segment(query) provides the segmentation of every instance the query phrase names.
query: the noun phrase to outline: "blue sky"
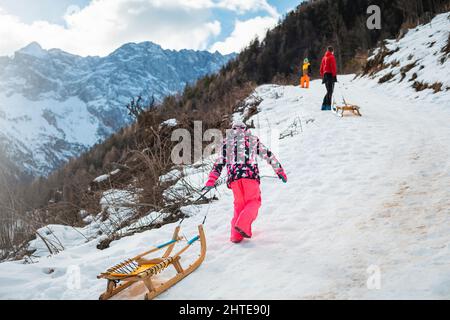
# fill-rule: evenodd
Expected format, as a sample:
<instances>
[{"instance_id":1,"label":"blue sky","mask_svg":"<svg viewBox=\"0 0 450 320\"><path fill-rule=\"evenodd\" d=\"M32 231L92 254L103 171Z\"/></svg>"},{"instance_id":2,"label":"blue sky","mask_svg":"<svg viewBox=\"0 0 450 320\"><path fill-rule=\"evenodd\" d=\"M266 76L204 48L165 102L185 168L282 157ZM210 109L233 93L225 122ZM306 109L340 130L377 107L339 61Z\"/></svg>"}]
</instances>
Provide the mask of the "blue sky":
<instances>
[{"instance_id":1,"label":"blue sky","mask_svg":"<svg viewBox=\"0 0 450 320\"><path fill-rule=\"evenodd\" d=\"M37 41L46 49L56 47L79 55L105 55L124 43L150 40L170 49L180 49L184 48L216 51L226 53L238 51L250 40L256 36L262 37L266 30L274 25L280 17L299 4L302 0L150 0L0 0L0 55L10 54L32 41Z\"/></svg>"}]
</instances>

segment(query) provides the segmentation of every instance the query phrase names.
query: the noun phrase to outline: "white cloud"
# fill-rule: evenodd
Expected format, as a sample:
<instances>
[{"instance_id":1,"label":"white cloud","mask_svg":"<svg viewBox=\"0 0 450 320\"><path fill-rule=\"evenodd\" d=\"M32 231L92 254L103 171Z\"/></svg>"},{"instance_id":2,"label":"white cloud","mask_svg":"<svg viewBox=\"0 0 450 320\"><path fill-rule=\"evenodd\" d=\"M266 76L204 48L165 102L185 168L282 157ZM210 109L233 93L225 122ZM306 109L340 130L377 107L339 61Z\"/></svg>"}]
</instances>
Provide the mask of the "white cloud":
<instances>
[{"instance_id":1,"label":"white cloud","mask_svg":"<svg viewBox=\"0 0 450 320\"><path fill-rule=\"evenodd\" d=\"M81 9L74 6L69 7L64 17L65 25L53 24L46 21L36 21L32 23L24 23L17 17L9 14L0 8L0 55L11 54L18 49L34 41L40 43L46 49L57 48L80 55L106 55L124 43L131 42L152 41L170 49L192 49L205 50L221 34L221 22L214 14L214 10L226 10L241 14L249 12L265 12L269 17L259 17L245 21L236 21L236 25L232 35L222 43L217 43L212 47L222 52L231 52L239 48L254 37L255 33L261 36L267 26L271 26L278 17L276 9L269 5L266 0L92 0L89 5ZM244 34L249 31L249 35Z\"/></svg>"},{"instance_id":2,"label":"white cloud","mask_svg":"<svg viewBox=\"0 0 450 320\"><path fill-rule=\"evenodd\" d=\"M221 8L224 8L230 10L235 11L241 14L245 13L249 11L263 11L267 12L270 16L274 17L278 17L279 15L276 9L269 4L266 0L220 0L216 5Z\"/></svg>"},{"instance_id":3,"label":"white cloud","mask_svg":"<svg viewBox=\"0 0 450 320\"><path fill-rule=\"evenodd\" d=\"M235 52L239 52L243 49L257 36L260 40L264 38L268 29L273 28L277 23L279 19L272 17L257 17L244 21L236 20L234 30L230 36L223 41L215 43L210 49L210 51L218 51L224 54Z\"/></svg>"},{"instance_id":4,"label":"white cloud","mask_svg":"<svg viewBox=\"0 0 450 320\"><path fill-rule=\"evenodd\" d=\"M45 48L59 48L72 53L83 55L105 55L126 42L152 41L161 45L166 48L175 49L189 48L202 50L206 48L209 41L221 33L221 23L217 20L211 19L211 13L208 8L212 4L207 0L163 0L94 0L86 7L80 10L69 9L65 16L66 26L51 24L45 21L38 21L28 24L21 22L19 18L11 15L0 9L0 55L9 54L35 40Z\"/></svg>"}]
</instances>

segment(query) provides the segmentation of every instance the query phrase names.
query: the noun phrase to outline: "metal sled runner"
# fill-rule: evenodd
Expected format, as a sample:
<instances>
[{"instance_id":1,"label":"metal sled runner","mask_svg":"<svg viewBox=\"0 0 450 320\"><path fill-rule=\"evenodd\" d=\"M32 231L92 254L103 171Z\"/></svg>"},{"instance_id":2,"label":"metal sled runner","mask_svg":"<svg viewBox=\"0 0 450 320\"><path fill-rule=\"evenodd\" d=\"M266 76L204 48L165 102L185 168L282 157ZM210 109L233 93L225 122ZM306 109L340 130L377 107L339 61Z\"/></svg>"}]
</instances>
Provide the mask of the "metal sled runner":
<instances>
[{"instance_id":1,"label":"metal sled runner","mask_svg":"<svg viewBox=\"0 0 450 320\"><path fill-rule=\"evenodd\" d=\"M98 298L101 300L107 300L135 283L142 281L148 290L145 296L146 301L152 299L168 289L186 277L198 268L204 260L206 255L206 239L202 224L198 228L198 235L188 241L186 246L177 253L171 256L171 254L176 244L182 240L179 236L180 226L175 229L172 239L168 242L158 246L131 259L125 261L109 269L97 277L99 279L107 279L107 290ZM185 269L181 266L180 259L182 254L192 246L196 241L200 241L201 251L199 257ZM175 268L176 272L175 276L160 285L154 285L153 278L171 265ZM148 260L143 257L166 248L165 253L159 258Z\"/></svg>"}]
</instances>

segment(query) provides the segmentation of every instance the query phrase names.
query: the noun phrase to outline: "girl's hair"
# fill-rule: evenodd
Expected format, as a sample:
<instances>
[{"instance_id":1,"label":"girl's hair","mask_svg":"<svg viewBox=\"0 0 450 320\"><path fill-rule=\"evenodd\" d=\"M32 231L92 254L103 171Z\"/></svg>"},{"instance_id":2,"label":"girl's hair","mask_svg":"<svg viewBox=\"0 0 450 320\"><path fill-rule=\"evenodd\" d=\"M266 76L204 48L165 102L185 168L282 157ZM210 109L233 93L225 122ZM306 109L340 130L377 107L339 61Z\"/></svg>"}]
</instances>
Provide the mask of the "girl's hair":
<instances>
[{"instance_id":1,"label":"girl's hair","mask_svg":"<svg viewBox=\"0 0 450 320\"><path fill-rule=\"evenodd\" d=\"M332 46L328 46L327 50L331 52L334 52L334 48Z\"/></svg>"}]
</instances>

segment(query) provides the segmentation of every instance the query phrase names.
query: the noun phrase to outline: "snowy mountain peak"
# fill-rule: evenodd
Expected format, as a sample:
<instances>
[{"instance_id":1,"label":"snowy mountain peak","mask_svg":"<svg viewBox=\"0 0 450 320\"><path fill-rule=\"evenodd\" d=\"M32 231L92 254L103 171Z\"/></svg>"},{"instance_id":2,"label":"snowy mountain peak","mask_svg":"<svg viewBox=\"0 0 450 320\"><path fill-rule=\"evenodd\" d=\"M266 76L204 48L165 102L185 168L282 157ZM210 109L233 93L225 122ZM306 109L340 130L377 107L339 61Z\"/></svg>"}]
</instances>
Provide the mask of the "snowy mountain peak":
<instances>
[{"instance_id":1,"label":"snowy mountain peak","mask_svg":"<svg viewBox=\"0 0 450 320\"><path fill-rule=\"evenodd\" d=\"M147 53L160 53L164 51L164 49L159 45L149 41L145 42L137 43L128 43L123 45L112 53L111 56L115 56L120 55L133 53L135 53L133 54L146 52Z\"/></svg>"},{"instance_id":2,"label":"snowy mountain peak","mask_svg":"<svg viewBox=\"0 0 450 320\"><path fill-rule=\"evenodd\" d=\"M181 51L165 50L153 42L127 43L106 57L83 57L67 53L59 49L44 50L38 43L34 42L19 51L12 57L0 57L0 149L3 145L12 161L20 164L27 173L45 175L72 157L77 156L95 143L102 140L129 123L130 119L124 106L137 96L149 97L153 96L158 100L162 100L165 96L179 92L188 84L203 76L217 71L233 57L214 54L204 51Z\"/></svg>"},{"instance_id":3,"label":"snowy mountain peak","mask_svg":"<svg viewBox=\"0 0 450 320\"><path fill-rule=\"evenodd\" d=\"M39 43L35 42L32 42L23 48L17 51L17 53L25 54L40 58L45 57L48 55L48 51L44 50Z\"/></svg>"}]
</instances>

